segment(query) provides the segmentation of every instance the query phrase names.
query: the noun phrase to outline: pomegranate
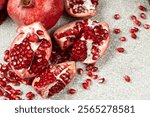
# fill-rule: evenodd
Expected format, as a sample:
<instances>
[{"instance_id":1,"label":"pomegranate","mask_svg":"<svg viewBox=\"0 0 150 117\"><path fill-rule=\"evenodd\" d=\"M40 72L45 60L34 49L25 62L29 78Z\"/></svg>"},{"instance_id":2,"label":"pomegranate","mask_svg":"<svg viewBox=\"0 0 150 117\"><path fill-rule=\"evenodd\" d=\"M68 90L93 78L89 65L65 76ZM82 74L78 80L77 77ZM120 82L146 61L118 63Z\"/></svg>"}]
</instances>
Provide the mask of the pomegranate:
<instances>
[{"instance_id":1,"label":"pomegranate","mask_svg":"<svg viewBox=\"0 0 150 117\"><path fill-rule=\"evenodd\" d=\"M91 64L94 63L103 55L107 48L109 43L110 37L110 32L108 24L104 22L100 22L89 19L87 20L79 20L68 24L63 26L54 32L54 36L57 42L63 51L64 50L71 46L72 46L71 59L76 61L80 61L87 64Z\"/></svg>"},{"instance_id":2,"label":"pomegranate","mask_svg":"<svg viewBox=\"0 0 150 117\"><path fill-rule=\"evenodd\" d=\"M7 0L0 0L0 10L2 10L6 4Z\"/></svg>"},{"instance_id":3,"label":"pomegranate","mask_svg":"<svg viewBox=\"0 0 150 117\"><path fill-rule=\"evenodd\" d=\"M71 61L72 62L66 62L58 64L54 66L48 66L43 73L36 77L33 81L32 85L37 92L44 98L47 98L54 95L54 94L58 93L71 81L75 74L75 62Z\"/></svg>"},{"instance_id":4,"label":"pomegranate","mask_svg":"<svg viewBox=\"0 0 150 117\"><path fill-rule=\"evenodd\" d=\"M80 18L87 17L91 17L96 15L97 13L98 0L65 0L65 8L68 14L69 14L74 17L82 17Z\"/></svg>"},{"instance_id":5,"label":"pomegranate","mask_svg":"<svg viewBox=\"0 0 150 117\"><path fill-rule=\"evenodd\" d=\"M54 26L62 14L64 9L64 5L62 1L63 0L9 0L7 7L7 10L9 15L13 20L16 23L20 26L21 25L29 25L35 22L41 22L47 30Z\"/></svg>"},{"instance_id":6,"label":"pomegranate","mask_svg":"<svg viewBox=\"0 0 150 117\"><path fill-rule=\"evenodd\" d=\"M24 78L29 78L33 77L42 72L42 71L48 63L48 61L51 55L52 47L51 43L51 39L45 28L43 27L41 23L37 22L27 26L22 26L17 29L18 34L14 41L13 42L10 48L9 57L10 64L13 70L19 77Z\"/></svg>"}]
</instances>

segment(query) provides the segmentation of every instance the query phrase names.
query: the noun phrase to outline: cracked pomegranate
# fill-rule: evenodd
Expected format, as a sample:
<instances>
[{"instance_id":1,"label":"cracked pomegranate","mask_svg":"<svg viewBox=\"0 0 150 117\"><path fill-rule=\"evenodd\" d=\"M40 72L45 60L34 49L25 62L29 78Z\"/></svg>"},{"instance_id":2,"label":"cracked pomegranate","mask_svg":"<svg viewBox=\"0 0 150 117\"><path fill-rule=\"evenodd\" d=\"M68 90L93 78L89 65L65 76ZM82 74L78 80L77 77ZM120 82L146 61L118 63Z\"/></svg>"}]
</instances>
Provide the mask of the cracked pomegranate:
<instances>
[{"instance_id":1,"label":"cracked pomegranate","mask_svg":"<svg viewBox=\"0 0 150 117\"><path fill-rule=\"evenodd\" d=\"M91 17L96 15L97 14L98 0L65 0L65 8L68 14L69 14L74 17L82 17L80 18L87 17Z\"/></svg>"},{"instance_id":2,"label":"cracked pomegranate","mask_svg":"<svg viewBox=\"0 0 150 117\"><path fill-rule=\"evenodd\" d=\"M57 43L58 43L62 50L64 50L71 46L72 46L71 57L71 59L76 61L80 61L84 63L89 64L95 63L99 60L106 50L108 46L110 37L110 32L109 27L107 23L95 21L90 19L86 20L79 20L68 24L63 26L57 30L55 31L54 36L55 38Z\"/></svg>"},{"instance_id":3,"label":"cracked pomegranate","mask_svg":"<svg viewBox=\"0 0 150 117\"><path fill-rule=\"evenodd\" d=\"M19 77L24 78L28 78L35 77L36 75L41 73L44 68L48 65L48 61L51 55L52 46L51 43L51 39L49 36L49 35L42 25L42 24L37 22L30 25L21 27L17 30L18 34L17 37L16 37L11 46L9 54L9 58L10 64L13 70ZM39 35L38 31L43 32Z\"/></svg>"},{"instance_id":4,"label":"cracked pomegranate","mask_svg":"<svg viewBox=\"0 0 150 117\"><path fill-rule=\"evenodd\" d=\"M29 25L35 22L41 22L47 30L54 26L62 14L64 10L64 5L62 1L63 0L10 0L8 1L7 10L9 15L13 20L16 23L20 26L23 25Z\"/></svg>"},{"instance_id":5,"label":"cracked pomegranate","mask_svg":"<svg viewBox=\"0 0 150 117\"><path fill-rule=\"evenodd\" d=\"M38 93L44 98L47 98L54 95L54 94L58 93L65 88L65 87L72 79L75 75L76 68L75 67L75 62L71 61L72 62L67 62L58 64L54 66L48 66L42 74L41 74L34 79L32 85L33 87L37 92Z\"/></svg>"}]
</instances>

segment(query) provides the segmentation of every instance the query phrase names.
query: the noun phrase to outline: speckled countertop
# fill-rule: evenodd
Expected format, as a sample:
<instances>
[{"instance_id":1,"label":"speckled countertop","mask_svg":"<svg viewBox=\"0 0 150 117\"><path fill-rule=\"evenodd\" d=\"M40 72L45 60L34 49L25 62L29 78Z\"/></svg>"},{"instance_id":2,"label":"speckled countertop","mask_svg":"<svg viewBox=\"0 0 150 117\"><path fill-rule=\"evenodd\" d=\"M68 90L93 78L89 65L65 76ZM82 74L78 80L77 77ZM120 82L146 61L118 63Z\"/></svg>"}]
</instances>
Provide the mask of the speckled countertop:
<instances>
[{"instance_id":1,"label":"speckled countertop","mask_svg":"<svg viewBox=\"0 0 150 117\"><path fill-rule=\"evenodd\" d=\"M146 20L140 20L144 23L150 23L150 7L147 0L99 0L99 13L94 19L107 22L110 26L111 32L111 42L107 51L103 57L99 61L96 65L99 69L97 73L101 77L105 77L107 81L103 84L98 84L97 81L93 81L91 87L87 90L83 90L81 84L87 77L86 75L82 76L77 75L74 79L64 90L49 99L72 100L70 99L76 100L80 99L83 100L90 99L94 100L95 99L99 100L104 99L150 99L150 48L150 30L146 30L141 25L140 30L137 34L138 36L137 40L134 40L130 37L129 30L135 24L130 20L130 16L134 14L134 15L138 16L142 12L136 8L140 5L144 5L148 8L148 12L146 12L147 18ZM8 49L12 41L16 34L15 30L16 30L17 26L8 18L0 27L0 62L3 62L3 52ZM51 30L48 31L52 33L55 29L64 24L75 19L69 17L65 14L59 21L55 27ZM66 93L69 88L76 88L78 92L74 95L69 95ZM131 83L124 82L123 75L129 75L132 79ZM32 91L32 88L29 86L20 85L22 86L16 88L20 88L26 92L30 90ZM122 33L118 35L112 33L112 30L116 27L121 29ZM116 52L116 47L124 47L126 51L122 54ZM121 20L115 21L113 17L118 12L121 16ZM126 36L127 38L127 42L123 42L119 41L119 37ZM84 67L81 63L77 63L77 66ZM42 99L37 96L36 99Z\"/></svg>"}]
</instances>

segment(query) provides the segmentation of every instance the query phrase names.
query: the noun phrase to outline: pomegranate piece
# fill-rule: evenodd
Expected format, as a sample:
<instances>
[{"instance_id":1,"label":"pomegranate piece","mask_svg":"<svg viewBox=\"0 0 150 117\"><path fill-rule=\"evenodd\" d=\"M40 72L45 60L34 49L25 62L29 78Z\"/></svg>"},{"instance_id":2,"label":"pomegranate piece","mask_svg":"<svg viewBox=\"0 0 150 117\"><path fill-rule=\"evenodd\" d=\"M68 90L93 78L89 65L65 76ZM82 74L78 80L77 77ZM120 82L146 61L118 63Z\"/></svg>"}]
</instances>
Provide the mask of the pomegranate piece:
<instances>
[{"instance_id":1,"label":"pomegranate piece","mask_svg":"<svg viewBox=\"0 0 150 117\"><path fill-rule=\"evenodd\" d=\"M9 15L15 23L19 25L19 26L24 25L29 25L35 22L41 22L47 30L54 26L62 14L64 10L64 4L62 0L10 0L8 1L7 10Z\"/></svg>"},{"instance_id":2,"label":"pomegranate piece","mask_svg":"<svg viewBox=\"0 0 150 117\"><path fill-rule=\"evenodd\" d=\"M82 17L80 18L87 17L91 17L96 15L97 13L98 7L97 9L98 5L98 0L65 0L65 6L66 12L70 15L74 17Z\"/></svg>"},{"instance_id":3,"label":"pomegranate piece","mask_svg":"<svg viewBox=\"0 0 150 117\"><path fill-rule=\"evenodd\" d=\"M39 23L37 22L27 26L22 26L17 30L18 34L11 46L9 54L9 58L10 64L13 70L19 77L24 78L29 78L33 77L42 72L42 71L48 63L48 61L51 55L52 46L51 42L51 38L50 38L48 33L44 28L41 23ZM38 31L44 32L43 33L43 35L38 35Z\"/></svg>"},{"instance_id":4,"label":"pomegranate piece","mask_svg":"<svg viewBox=\"0 0 150 117\"><path fill-rule=\"evenodd\" d=\"M72 80L75 75L76 68L75 67L75 62L71 61L72 62L66 62L58 64L54 66L48 66L42 74L36 77L33 81L32 85L35 90L42 96L40 97L47 98L54 95L54 94L58 93L62 90L63 90L66 85Z\"/></svg>"},{"instance_id":5,"label":"pomegranate piece","mask_svg":"<svg viewBox=\"0 0 150 117\"><path fill-rule=\"evenodd\" d=\"M62 50L64 50L71 46L72 46L71 57L71 59L76 61L80 61L87 64L91 64L95 63L99 60L106 50L108 46L110 38L110 32L109 27L107 23L95 21L90 19L86 20L80 20L73 22L70 23L62 27L55 31L54 36L56 40L57 44L58 43Z\"/></svg>"}]
</instances>

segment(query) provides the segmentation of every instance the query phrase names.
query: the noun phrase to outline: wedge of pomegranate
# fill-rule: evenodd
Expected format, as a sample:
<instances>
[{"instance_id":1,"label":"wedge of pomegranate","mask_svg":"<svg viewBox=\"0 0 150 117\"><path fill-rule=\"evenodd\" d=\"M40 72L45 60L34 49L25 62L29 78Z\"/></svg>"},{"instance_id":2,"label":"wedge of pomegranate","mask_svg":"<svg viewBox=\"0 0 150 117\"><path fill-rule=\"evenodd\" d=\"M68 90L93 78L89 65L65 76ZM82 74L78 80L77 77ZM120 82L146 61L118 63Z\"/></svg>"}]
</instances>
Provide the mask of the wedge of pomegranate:
<instances>
[{"instance_id":1,"label":"wedge of pomegranate","mask_svg":"<svg viewBox=\"0 0 150 117\"><path fill-rule=\"evenodd\" d=\"M51 39L48 33L41 23L37 22L27 26L22 26L17 29L18 36L17 34L17 36L12 43L10 49L9 60L10 58L10 64L12 68L17 75L22 78L29 78L33 77L42 72L42 71L48 63L48 61L51 55L52 47L51 43Z\"/></svg>"},{"instance_id":2,"label":"wedge of pomegranate","mask_svg":"<svg viewBox=\"0 0 150 117\"><path fill-rule=\"evenodd\" d=\"M64 4L62 0L9 0L8 2L7 9L9 16L12 18L14 22L20 26L23 25L29 25L35 22L41 22L46 29L49 29L54 26L59 19L63 13L64 9Z\"/></svg>"},{"instance_id":3,"label":"wedge of pomegranate","mask_svg":"<svg viewBox=\"0 0 150 117\"><path fill-rule=\"evenodd\" d=\"M82 17L80 18L87 17L91 17L96 15L97 13L98 0L65 0L65 8L68 14L69 14L74 17Z\"/></svg>"},{"instance_id":4,"label":"wedge of pomegranate","mask_svg":"<svg viewBox=\"0 0 150 117\"><path fill-rule=\"evenodd\" d=\"M71 61L72 62L67 62L58 64L54 66L48 66L42 74L35 78L32 84L33 87L37 92L38 93L44 98L47 98L54 95L54 94L58 93L62 90L63 90L66 85L72 80L75 75L75 62Z\"/></svg>"},{"instance_id":5,"label":"wedge of pomegranate","mask_svg":"<svg viewBox=\"0 0 150 117\"><path fill-rule=\"evenodd\" d=\"M89 19L87 20L79 20L68 24L62 27L55 31L54 36L57 42L63 51L64 50L71 46L72 46L71 59L76 61L80 61L86 64L91 64L96 63L97 59L98 61L104 53L108 47L109 42L110 38L110 32L108 24L104 22L100 22Z\"/></svg>"}]
</instances>

